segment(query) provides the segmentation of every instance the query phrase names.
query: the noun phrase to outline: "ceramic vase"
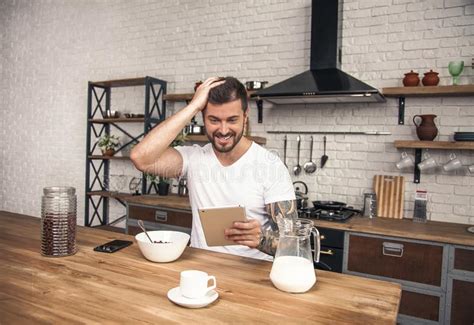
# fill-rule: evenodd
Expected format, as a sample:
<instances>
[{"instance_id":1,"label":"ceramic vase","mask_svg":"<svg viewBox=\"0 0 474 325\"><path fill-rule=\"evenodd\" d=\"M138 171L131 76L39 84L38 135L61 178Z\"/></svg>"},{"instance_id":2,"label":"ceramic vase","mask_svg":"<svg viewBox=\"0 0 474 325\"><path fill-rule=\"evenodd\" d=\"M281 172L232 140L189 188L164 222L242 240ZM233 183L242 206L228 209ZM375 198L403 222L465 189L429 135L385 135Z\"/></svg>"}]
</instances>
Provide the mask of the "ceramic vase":
<instances>
[{"instance_id":1,"label":"ceramic vase","mask_svg":"<svg viewBox=\"0 0 474 325\"><path fill-rule=\"evenodd\" d=\"M433 114L427 114L425 115L415 115L413 118L413 122L416 127L416 133L419 139L423 141L433 141L438 134L438 130L434 122L434 120L437 116ZM421 118L421 122L419 121Z\"/></svg>"},{"instance_id":2,"label":"ceramic vase","mask_svg":"<svg viewBox=\"0 0 474 325\"><path fill-rule=\"evenodd\" d=\"M405 76L403 80L403 85L406 87L411 87L418 86L420 80L418 76L418 75L420 75L412 70L410 72L405 74Z\"/></svg>"},{"instance_id":3,"label":"ceramic vase","mask_svg":"<svg viewBox=\"0 0 474 325\"><path fill-rule=\"evenodd\" d=\"M440 80L438 76L438 73L433 71L434 70L430 70L429 72L424 73L424 78L423 76L422 82L424 86L437 86Z\"/></svg>"}]
</instances>

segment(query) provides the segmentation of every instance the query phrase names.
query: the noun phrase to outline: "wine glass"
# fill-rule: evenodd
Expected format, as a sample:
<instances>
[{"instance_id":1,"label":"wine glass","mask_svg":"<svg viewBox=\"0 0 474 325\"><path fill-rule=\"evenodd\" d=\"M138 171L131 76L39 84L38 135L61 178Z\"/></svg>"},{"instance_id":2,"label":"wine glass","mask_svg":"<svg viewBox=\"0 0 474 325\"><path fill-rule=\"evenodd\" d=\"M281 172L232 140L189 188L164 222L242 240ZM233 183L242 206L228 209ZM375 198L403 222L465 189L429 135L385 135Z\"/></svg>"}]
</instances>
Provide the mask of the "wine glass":
<instances>
[{"instance_id":1,"label":"wine glass","mask_svg":"<svg viewBox=\"0 0 474 325\"><path fill-rule=\"evenodd\" d=\"M459 77L463 70L464 66L464 61L450 61L448 65L448 69L450 74L453 78L453 85L458 85L459 81Z\"/></svg>"}]
</instances>

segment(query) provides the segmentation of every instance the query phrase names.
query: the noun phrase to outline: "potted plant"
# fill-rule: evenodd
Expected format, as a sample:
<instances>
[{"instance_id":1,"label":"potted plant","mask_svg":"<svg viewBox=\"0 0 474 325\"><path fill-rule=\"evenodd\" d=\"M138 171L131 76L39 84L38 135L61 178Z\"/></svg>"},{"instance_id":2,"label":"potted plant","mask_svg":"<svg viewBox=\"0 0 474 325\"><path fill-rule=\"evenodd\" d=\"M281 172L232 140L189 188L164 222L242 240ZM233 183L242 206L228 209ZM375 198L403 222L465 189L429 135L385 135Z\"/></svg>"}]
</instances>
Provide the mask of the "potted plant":
<instances>
[{"instance_id":1,"label":"potted plant","mask_svg":"<svg viewBox=\"0 0 474 325\"><path fill-rule=\"evenodd\" d=\"M154 188L157 193L162 196L168 195L169 191L170 183L170 179L163 177L161 177L147 173L146 172L146 177L149 182L150 182L150 186Z\"/></svg>"},{"instance_id":2,"label":"potted plant","mask_svg":"<svg viewBox=\"0 0 474 325\"><path fill-rule=\"evenodd\" d=\"M115 149L119 146L120 142L118 137L114 135L108 135L106 134L100 138L98 142L98 146L101 150L103 155L106 156L113 156L115 152Z\"/></svg>"}]
</instances>

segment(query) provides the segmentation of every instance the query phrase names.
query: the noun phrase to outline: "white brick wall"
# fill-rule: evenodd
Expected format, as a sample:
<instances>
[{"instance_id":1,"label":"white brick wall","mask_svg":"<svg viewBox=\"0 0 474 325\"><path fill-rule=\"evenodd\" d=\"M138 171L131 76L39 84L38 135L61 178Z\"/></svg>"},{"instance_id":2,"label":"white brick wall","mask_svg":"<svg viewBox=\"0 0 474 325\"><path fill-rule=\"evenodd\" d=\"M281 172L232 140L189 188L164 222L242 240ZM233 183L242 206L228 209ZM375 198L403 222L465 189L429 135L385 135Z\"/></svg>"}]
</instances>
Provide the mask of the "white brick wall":
<instances>
[{"instance_id":1,"label":"white brick wall","mask_svg":"<svg viewBox=\"0 0 474 325\"><path fill-rule=\"evenodd\" d=\"M75 186L78 192L79 216L83 216L84 191L87 81L151 75L169 81L169 92L191 91L195 81L211 75L233 75L243 80L267 80L274 83L307 69L309 65L310 0L228 1L221 0L183 1L85 1L47 1L8 0L0 2L1 58L0 111L1 117L0 146L1 186L0 209L39 216L42 187L55 184ZM316 131L332 130L347 131L391 131L391 136L328 135L328 165L312 175L295 178L309 183L311 199L343 200L360 208L363 193L371 188L373 176L380 173L406 176L406 215L411 216L414 191L419 188L431 192L429 205L432 219L474 224L474 177L465 170L447 174L439 169L421 176L421 185L412 184L412 173L400 173L394 166L401 152L393 147L393 140L417 138L410 120L414 114L433 113L438 115L439 140L447 140L453 132L474 129L473 97L408 99L405 126L397 126L397 101L389 98L386 104L361 104L265 107L263 125L256 124L256 110L252 109L252 132L268 138L267 147L282 152L283 135L266 134L271 130ZM343 70L379 88L400 85L404 73L412 69L421 73L433 69L440 72L441 84L449 84L450 78L446 66L451 59L464 59L467 65L474 56L474 3L470 0L346 0L344 6L343 41ZM140 111L144 105L140 91L113 92L112 106L121 111ZM293 165L296 159L296 136L289 136L288 164ZM474 154L469 151L455 151L465 165L474 164ZM448 161L449 151L432 150L431 154L441 163ZM466 67L461 83L474 83L473 70ZM315 157L322 155L322 135L315 135ZM309 136L304 135L302 161L308 161ZM127 164L118 163L113 166L119 173L132 174ZM114 205L114 213L118 216L121 209Z\"/></svg>"}]
</instances>

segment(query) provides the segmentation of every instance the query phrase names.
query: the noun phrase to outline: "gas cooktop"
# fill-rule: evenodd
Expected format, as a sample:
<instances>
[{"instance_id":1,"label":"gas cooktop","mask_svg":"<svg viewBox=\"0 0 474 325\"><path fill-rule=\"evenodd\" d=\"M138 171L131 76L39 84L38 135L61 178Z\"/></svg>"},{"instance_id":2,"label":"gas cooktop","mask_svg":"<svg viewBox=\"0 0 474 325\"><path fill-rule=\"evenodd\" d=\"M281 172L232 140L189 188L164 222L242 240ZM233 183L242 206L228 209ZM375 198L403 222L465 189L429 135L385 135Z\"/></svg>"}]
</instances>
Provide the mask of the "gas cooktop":
<instances>
[{"instance_id":1,"label":"gas cooktop","mask_svg":"<svg viewBox=\"0 0 474 325\"><path fill-rule=\"evenodd\" d=\"M324 209L309 208L300 210L299 213L299 217L304 218L316 219L330 221L340 222L344 222L361 211L350 208L342 207L344 208L334 210Z\"/></svg>"}]
</instances>

